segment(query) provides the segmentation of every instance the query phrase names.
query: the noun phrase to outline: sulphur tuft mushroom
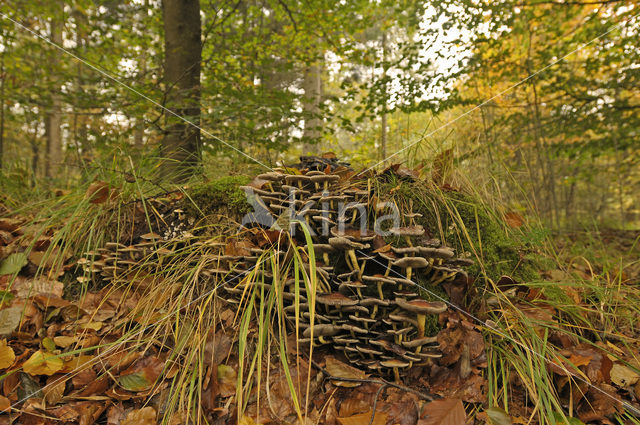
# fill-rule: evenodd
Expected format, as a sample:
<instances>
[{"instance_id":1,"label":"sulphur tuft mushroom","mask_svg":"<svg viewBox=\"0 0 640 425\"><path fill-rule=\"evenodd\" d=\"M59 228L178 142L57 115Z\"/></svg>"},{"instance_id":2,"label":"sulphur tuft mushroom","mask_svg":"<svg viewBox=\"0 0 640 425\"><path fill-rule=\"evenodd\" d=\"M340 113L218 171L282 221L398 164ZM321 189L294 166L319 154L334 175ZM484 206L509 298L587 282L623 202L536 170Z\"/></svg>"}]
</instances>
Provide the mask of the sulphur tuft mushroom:
<instances>
[{"instance_id":1,"label":"sulphur tuft mushroom","mask_svg":"<svg viewBox=\"0 0 640 425\"><path fill-rule=\"evenodd\" d=\"M392 265L400 268L405 270L406 278L407 280L411 280L412 272L413 268L423 268L429 265L428 261L424 258L420 257L404 257L397 260L392 263Z\"/></svg>"},{"instance_id":2,"label":"sulphur tuft mushroom","mask_svg":"<svg viewBox=\"0 0 640 425\"><path fill-rule=\"evenodd\" d=\"M401 236L405 238L405 240L409 246L413 246L412 244L411 237L416 237L421 236L425 234L425 230L420 224L415 226L404 227L396 228L391 228L390 231L394 236Z\"/></svg>"},{"instance_id":3,"label":"sulphur tuft mushroom","mask_svg":"<svg viewBox=\"0 0 640 425\"><path fill-rule=\"evenodd\" d=\"M369 245L353 241L345 237L333 237L328 240L330 245L336 249L347 251L345 256L348 264L352 270L357 270L360 274L360 270L357 258L355 254L356 249L360 250L369 248Z\"/></svg>"},{"instance_id":4,"label":"sulphur tuft mushroom","mask_svg":"<svg viewBox=\"0 0 640 425\"><path fill-rule=\"evenodd\" d=\"M405 310L416 314L417 320L418 338L422 338L425 336L426 314L439 314L444 312L448 309L445 303L437 301L428 301L421 299L415 299L407 301L406 299L401 298L397 298L396 303L399 307ZM417 346L416 352L420 352L421 346Z\"/></svg>"}]
</instances>

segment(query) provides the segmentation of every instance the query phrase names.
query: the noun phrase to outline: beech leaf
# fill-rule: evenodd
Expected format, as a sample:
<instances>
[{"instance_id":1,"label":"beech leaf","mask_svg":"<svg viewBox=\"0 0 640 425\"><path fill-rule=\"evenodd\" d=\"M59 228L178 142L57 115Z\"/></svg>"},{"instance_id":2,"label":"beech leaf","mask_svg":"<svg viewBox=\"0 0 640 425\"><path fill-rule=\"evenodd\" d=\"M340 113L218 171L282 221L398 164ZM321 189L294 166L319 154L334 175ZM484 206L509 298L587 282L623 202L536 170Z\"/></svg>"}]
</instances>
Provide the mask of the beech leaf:
<instances>
[{"instance_id":1,"label":"beech leaf","mask_svg":"<svg viewBox=\"0 0 640 425\"><path fill-rule=\"evenodd\" d=\"M59 371L63 368L64 363L61 357L57 356L54 354L46 352L42 350L37 350L23 365L23 371L31 375L45 375L49 376Z\"/></svg>"},{"instance_id":2,"label":"beech leaf","mask_svg":"<svg viewBox=\"0 0 640 425\"><path fill-rule=\"evenodd\" d=\"M421 417L423 418L418 421L418 425L464 425L466 421L466 413L462 401L456 398L448 398L435 400L427 404L424 408Z\"/></svg>"},{"instance_id":3,"label":"beech leaf","mask_svg":"<svg viewBox=\"0 0 640 425\"><path fill-rule=\"evenodd\" d=\"M0 340L0 369L5 369L11 366L15 360L15 354L12 348L7 345L6 339L2 339L4 340Z\"/></svg>"},{"instance_id":4,"label":"beech leaf","mask_svg":"<svg viewBox=\"0 0 640 425\"><path fill-rule=\"evenodd\" d=\"M387 420L387 414L383 412L377 411L373 420L371 423L372 409L367 412L358 414L347 417L342 418L338 417L337 420L342 425L385 425Z\"/></svg>"},{"instance_id":5,"label":"beech leaf","mask_svg":"<svg viewBox=\"0 0 640 425\"><path fill-rule=\"evenodd\" d=\"M21 253L14 253L10 255L0 263L0 275L8 275L13 274L19 272L28 262L27 254Z\"/></svg>"},{"instance_id":6,"label":"beech leaf","mask_svg":"<svg viewBox=\"0 0 640 425\"><path fill-rule=\"evenodd\" d=\"M497 407L491 407L485 411L489 419L490 425L512 425L512 421L510 416L502 409Z\"/></svg>"},{"instance_id":7,"label":"beech leaf","mask_svg":"<svg viewBox=\"0 0 640 425\"><path fill-rule=\"evenodd\" d=\"M367 375L362 371L346 364L338 360L331 356L326 356L326 370L331 376L339 378L356 379L365 379ZM348 387L356 387L362 384L358 382L332 381L333 384L337 386Z\"/></svg>"}]
</instances>

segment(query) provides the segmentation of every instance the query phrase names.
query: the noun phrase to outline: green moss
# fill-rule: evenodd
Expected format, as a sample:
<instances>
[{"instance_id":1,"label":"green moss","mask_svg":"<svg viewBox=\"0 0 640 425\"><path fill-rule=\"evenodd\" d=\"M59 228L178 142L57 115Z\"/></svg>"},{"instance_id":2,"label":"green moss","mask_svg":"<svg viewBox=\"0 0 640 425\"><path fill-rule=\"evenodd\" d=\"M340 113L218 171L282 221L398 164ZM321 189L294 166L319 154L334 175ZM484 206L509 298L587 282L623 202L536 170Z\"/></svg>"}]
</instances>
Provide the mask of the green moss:
<instances>
[{"instance_id":1,"label":"green moss","mask_svg":"<svg viewBox=\"0 0 640 425\"><path fill-rule=\"evenodd\" d=\"M238 217L250 211L251 207L246 199L245 192L239 187L245 185L250 181L249 177L243 176L225 176L191 188L187 191L188 197L185 198L183 208L187 214L193 217L201 218L213 215L227 215L231 217Z\"/></svg>"},{"instance_id":2,"label":"green moss","mask_svg":"<svg viewBox=\"0 0 640 425\"><path fill-rule=\"evenodd\" d=\"M444 192L436 191L422 182L402 182L401 181L382 182L379 193L393 193L392 198L401 209L411 204L414 211L423 215L415 221L427 229L431 236L443 240L460 255L464 252L470 252L473 259L477 256L481 259L466 270L471 276L480 277L485 276L496 281L501 275L508 275L517 280L530 281L538 278L537 264L526 252L521 233L508 230L501 221L496 212L490 211L482 201L462 192Z\"/></svg>"}]
</instances>

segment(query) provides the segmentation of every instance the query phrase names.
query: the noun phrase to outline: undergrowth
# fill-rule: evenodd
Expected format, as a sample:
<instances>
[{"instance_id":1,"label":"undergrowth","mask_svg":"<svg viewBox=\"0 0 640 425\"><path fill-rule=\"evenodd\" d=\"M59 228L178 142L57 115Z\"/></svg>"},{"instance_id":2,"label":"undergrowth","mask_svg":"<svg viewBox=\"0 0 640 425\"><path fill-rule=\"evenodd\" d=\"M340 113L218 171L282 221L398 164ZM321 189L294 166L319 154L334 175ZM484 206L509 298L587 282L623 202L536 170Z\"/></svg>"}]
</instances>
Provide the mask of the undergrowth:
<instances>
[{"instance_id":1,"label":"undergrowth","mask_svg":"<svg viewBox=\"0 0 640 425\"><path fill-rule=\"evenodd\" d=\"M423 215L415 221L461 253L468 252L477 263L469 270L470 276L479 277L480 295L487 308L476 323L484 332L487 350L488 407L497 406L508 412L517 412L514 403L524 403L531 408L525 411L542 424L562 423L565 409L549 368L549 361L568 360L560 355L557 341L560 334L575 342L600 347L613 334L624 348L637 336L637 319L640 315L640 294L636 288L622 285L622 270L630 264L615 263L597 272L591 259L569 248L559 254L548 241L548 233L537 224L511 228L505 224L502 212L471 191L446 192L425 183L393 180L379 183L379 193L385 194L403 210L409 207ZM204 352L212 330L218 326L220 310L215 288L221 281L205 286L199 273L211 260L195 247L179 253L183 260L173 263L171 268L155 270L138 306L131 315L134 323L117 342L122 346L149 347L154 344L171 347L170 360L181 367L173 376L163 422L168 424L173 412L184 412L195 423L205 423L198 413L203 395L200 391L213 367ZM13 213L28 216L32 222L25 227L30 235L51 234L51 253L61 263L119 238L133 222L129 206L134 201L162 191L148 178L131 178L106 170L89 175L87 181L105 181L114 197L105 203L93 204L86 196L88 182L54 198L51 191L41 190L36 201L29 202L16 187L6 189L3 202ZM291 378L287 353L303 349L288 346L282 311L282 295L274 284L268 291L262 284L251 285L236 313L238 370L236 400L240 419L250 397L261 392L263 362L281 361L300 421L305 415L309 400L305 399L310 383L306 381L306 390ZM219 214L236 217L249 211L244 194L238 187L250 181L247 177L237 176L195 183L185 192L182 208L199 217ZM308 294L315 294L314 273L306 274L299 253L294 252L289 263L278 263L268 250L259 263L259 268L284 276L290 273L296 278L296 288L305 287ZM588 278L566 271L562 281L548 282L541 278L540 270L560 268L579 261L594 272ZM541 296L525 302L514 298L514 287L505 288L496 285L503 274L514 278L515 286L537 291ZM69 298L85 292L88 287L75 281L76 271L65 274ZM136 282L148 277L142 261L139 275L131 276L119 286L133 292ZM428 290L421 294L428 299L445 296L443 289L420 281ZM552 309L551 315L532 314L524 307ZM153 212L145 210L145 224L151 228ZM248 276L250 282L259 283L259 274L257 269ZM437 332L438 323L428 323L428 331ZM612 348L607 353L619 359L619 352ZM524 393L516 393L515 386L526 388ZM314 314L314 302L310 299L310 315ZM573 253L573 258L566 262L566 252ZM3 186L10 182L4 176L0 181ZM567 417L575 413L569 408Z\"/></svg>"}]
</instances>

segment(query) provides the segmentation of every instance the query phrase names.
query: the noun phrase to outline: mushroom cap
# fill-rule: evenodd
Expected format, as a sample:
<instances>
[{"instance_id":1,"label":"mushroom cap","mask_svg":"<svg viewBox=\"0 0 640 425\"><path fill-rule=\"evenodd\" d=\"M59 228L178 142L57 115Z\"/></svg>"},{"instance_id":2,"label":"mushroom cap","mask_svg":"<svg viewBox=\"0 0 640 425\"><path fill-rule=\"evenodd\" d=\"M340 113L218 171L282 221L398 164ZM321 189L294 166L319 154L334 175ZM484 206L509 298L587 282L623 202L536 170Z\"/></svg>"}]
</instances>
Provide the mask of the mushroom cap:
<instances>
[{"instance_id":1,"label":"mushroom cap","mask_svg":"<svg viewBox=\"0 0 640 425\"><path fill-rule=\"evenodd\" d=\"M139 250L140 249L132 245L130 245L123 248L121 248L117 251L122 252L128 253L133 252L138 252Z\"/></svg>"},{"instance_id":2,"label":"mushroom cap","mask_svg":"<svg viewBox=\"0 0 640 425\"><path fill-rule=\"evenodd\" d=\"M440 248L432 247L418 247L420 255L427 258L437 258L448 259L454 257L454 252L451 248L447 247L438 247Z\"/></svg>"},{"instance_id":3,"label":"mushroom cap","mask_svg":"<svg viewBox=\"0 0 640 425\"><path fill-rule=\"evenodd\" d=\"M311 181L315 183L334 182L335 182L339 181L340 177L336 175L327 175L323 173L322 173L318 175L314 175L310 177ZM307 175L309 174L308 172Z\"/></svg>"},{"instance_id":4,"label":"mushroom cap","mask_svg":"<svg viewBox=\"0 0 640 425\"><path fill-rule=\"evenodd\" d=\"M333 226L330 231L332 236L337 237L344 237L351 240L363 242L374 240L375 234L367 229L362 229L351 227L340 228L337 226Z\"/></svg>"},{"instance_id":5,"label":"mushroom cap","mask_svg":"<svg viewBox=\"0 0 640 425\"><path fill-rule=\"evenodd\" d=\"M366 354L381 355L382 353L381 351L375 350L371 348L361 346L357 345L356 348L360 353Z\"/></svg>"},{"instance_id":6,"label":"mushroom cap","mask_svg":"<svg viewBox=\"0 0 640 425\"><path fill-rule=\"evenodd\" d=\"M392 265L402 268L423 268L428 266L429 262L425 258L421 257L403 257L393 262Z\"/></svg>"},{"instance_id":7,"label":"mushroom cap","mask_svg":"<svg viewBox=\"0 0 640 425\"><path fill-rule=\"evenodd\" d=\"M396 304L401 308L405 310L410 311L417 314L439 314L444 312L447 310L447 306L444 302L436 301L428 301L421 299L415 299L407 301L406 299L400 298L396 298Z\"/></svg>"},{"instance_id":8,"label":"mushroom cap","mask_svg":"<svg viewBox=\"0 0 640 425\"><path fill-rule=\"evenodd\" d=\"M474 260L467 258L455 258L457 259L450 260L446 262L446 266L447 265L455 267L466 267L470 266L474 264Z\"/></svg>"},{"instance_id":9,"label":"mushroom cap","mask_svg":"<svg viewBox=\"0 0 640 425\"><path fill-rule=\"evenodd\" d=\"M348 280L354 276L358 274L358 270L352 270L352 271L338 275L337 278L342 281Z\"/></svg>"},{"instance_id":10,"label":"mushroom cap","mask_svg":"<svg viewBox=\"0 0 640 425\"><path fill-rule=\"evenodd\" d=\"M384 367L398 368L402 368L409 367L411 363L397 359L392 359L390 360L385 360L380 362L380 365Z\"/></svg>"},{"instance_id":11,"label":"mushroom cap","mask_svg":"<svg viewBox=\"0 0 640 425\"><path fill-rule=\"evenodd\" d=\"M239 186L239 188L243 190L247 193L261 195L270 195L273 193L272 192L258 188L251 186L242 185L244 186Z\"/></svg>"},{"instance_id":12,"label":"mushroom cap","mask_svg":"<svg viewBox=\"0 0 640 425\"><path fill-rule=\"evenodd\" d=\"M400 314L393 314L393 313L388 315L389 319L395 322L403 322L410 323L415 326L417 323L414 317L404 316L406 315Z\"/></svg>"},{"instance_id":13,"label":"mushroom cap","mask_svg":"<svg viewBox=\"0 0 640 425\"><path fill-rule=\"evenodd\" d=\"M360 317L353 315L349 315L348 317L353 320L356 321L358 321L366 323L375 323L379 321L376 319L372 319L368 317Z\"/></svg>"},{"instance_id":14,"label":"mushroom cap","mask_svg":"<svg viewBox=\"0 0 640 425\"><path fill-rule=\"evenodd\" d=\"M369 310L365 307L361 305L356 305L352 306L348 306L343 309L343 311L348 312L346 313L357 312L367 314L369 313Z\"/></svg>"},{"instance_id":15,"label":"mushroom cap","mask_svg":"<svg viewBox=\"0 0 640 425\"><path fill-rule=\"evenodd\" d=\"M368 248L369 246L368 244L364 244L357 242L351 240L345 237L333 237L328 239L329 244L333 247L337 249L345 250L364 249Z\"/></svg>"},{"instance_id":16,"label":"mushroom cap","mask_svg":"<svg viewBox=\"0 0 640 425\"><path fill-rule=\"evenodd\" d=\"M353 306L357 304L357 301L350 298L338 292L333 293L324 295L319 295L316 300L319 304L334 306Z\"/></svg>"},{"instance_id":17,"label":"mushroom cap","mask_svg":"<svg viewBox=\"0 0 640 425\"><path fill-rule=\"evenodd\" d=\"M313 337L328 336L332 336L337 334L341 331L341 327L331 324L317 324L313 326ZM309 327L303 331L303 337L311 337L311 327Z\"/></svg>"},{"instance_id":18,"label":"mushroom cap","mask_svg":"<svg viewBox=\"0 0 640 425\"><path fill-rule=\"evenodd\" d=\"M336 336L332 338L332 341L339 344L355 344L359 342L360 342L360 340L355 338L351 338L350 336L344 335L339 335L341 336Z\"/></svg>"},{"instance_id":19,"label":"mushroom cap","mask_svg":"<svg viewBox=\"0 0 640 425\"><path fill-rule=\"evenodd\" d=\"M394 253L390 251L391 252L377 252L378 255L383 259L387 261L394 261L398 258Z\"/></svg>"},{"instance_id":20,"label":"mushroom cap","mask_svg":"<svg viewBox=\"0 0 640 425\"><path fill-rule=\"evenodd\" d=\"M412 226L395 228L391 228L390 231L393 235L398 236L421 236L425 233L425 229L420 225L415 225L417 226Z\"/></svg>"},{"instance_id":21,"label":"mushroom cap","mask_svg":"<svg viewBox=\"0 0 640 425\"><path fill-rule=\"evenodd\" d=\"M369 331L365 329L359 327L352 324L344 324L346 325L342 325L342 329L346 331L352 331L356 333L360 333L364 334L369 333Z\"/></svg>"},{"instance_id":22,"label":"mushroom cap","mask_svg":"<svg viewBox=\"0 0 640 425\"><path fill-rule=\"evenodd\" d=\"M316 222L324 222L331 225L335 225L336 223L331 219L322 215L315 215L311 218Z\"/></svg>"},{"instance_id":23,"label":"mushroom cap","mask_svg":"<svg viewBox=\"0 0 640 425\"><path fill-rule=\"evenodd\" d=\"M153 232L152 232L145 234L141 235L141 238L145 240L150 240L148 241L162 239L162 236L159 235Z\"/></svg>"},{"instance_id":24,"label":"mushroom cap","mask_svg":"<svg viewBox=\"0 0 640 425\"><path fill-rule=\"evenodd\" d=\"M392 247L393 252L397 254L408 255L415 255L419 253L419 247L402 247L400 248Z\"/></svg>"},{"instance_id":25,"label":"mushroom cap","mask_svg":"<svg viewBox=\"0 0 640 425\"><path fill-rule=\"evenodd\" d=\"M414 348L432 343L436 343L437 341L437 337L422 337L424 338L419 338L407 341L402 341L401 343L403 347L410 348ZM432 347L435 348L437 347Z\"/></svg>"},{"instance_id":26,"label":"mushroom cap","mask_svg":"<svg viewBox=\"0 0 640 425\"><path fill-rule=\"evenodd\" d=\"M376 275L369 276L365 275L362 276L362 280L366 282L371 282L375 283L379 282L392 284L394 281L393 279L386 277L380 274L376 274Z\"/></svg>"},{"instance_id":27,"label":"mushroom cap","mask_svg":"<svg viewBox=\"0 0 640 425\"><path fill-rule=\"evenodd\" d=\"M257 177L258 179L272 181L278 181L282 180L285 176L286 175L276 172L266 172L268 173L259 174Z\"/></svg>"},{"instance_id":28,"label":"mushroom cap","mask_svg":"<svg viewBox=\"0 0 640 425\"><path fill-rule=\"evenodd\" d=\"M366 298L359 301L359 304L366 307L375 306L375 305L382 306L388 306L392 303L388 300L382 300L378 298Z\"/></svg>"},{"instance_id":29,"label":"mushroom cap","mask_svg":"<svg viewBox=\"0 0 640 425\"><path fill-rule=\"evenodd\" d=\"M390 277L394 282L394 283L398 285L402 285L415 286L415 283L411 280L407 279L403 277L395 277L394 276Z\"/></svg>"},{"instance_id":30,"label":"mushroom cap","mask_svg":"<svg viewBox=\"0 0 640 425\"><path fill-rule=\"evenodd\" d=\"M304 175L290 174L292 175L285 175L285 180L287 184L289 184L293 182L307 182L311 181L311 177Z\"/></svg>"},{"instance_id":31,"label":"mushroom cap","mask_svg":"<svg viewBox=\"0 0 640 425\"><path fill-rule=\"evenodd\" d=\"M317 243L319 244L313 244L312 246L314 253L320 254L332 252L335 250L334 247L329 244L321 244ZM310 247L307 245L305 247L308 251Z\"/></svg>"},{"instance_id":32,"label":"mushroom cap","mask_svg":"<svg viewBox=\"0 0 640 425\"><path fill-rule=\"evenodd\" d=\"M411 290L402 290L400 291L393 291L394 295L396 295L396 297L402 298L411 299L415 298L419 296L419 294Z\"/></svg>"}]
</instances>

